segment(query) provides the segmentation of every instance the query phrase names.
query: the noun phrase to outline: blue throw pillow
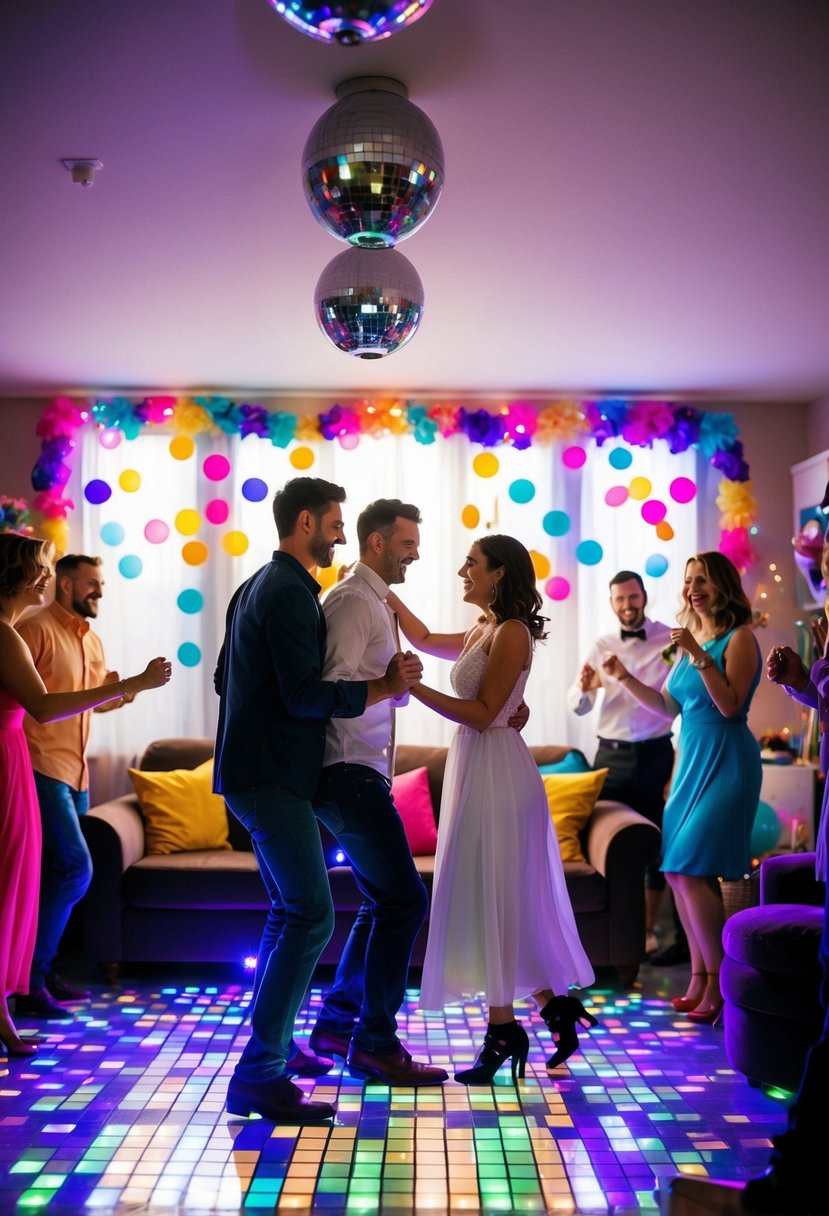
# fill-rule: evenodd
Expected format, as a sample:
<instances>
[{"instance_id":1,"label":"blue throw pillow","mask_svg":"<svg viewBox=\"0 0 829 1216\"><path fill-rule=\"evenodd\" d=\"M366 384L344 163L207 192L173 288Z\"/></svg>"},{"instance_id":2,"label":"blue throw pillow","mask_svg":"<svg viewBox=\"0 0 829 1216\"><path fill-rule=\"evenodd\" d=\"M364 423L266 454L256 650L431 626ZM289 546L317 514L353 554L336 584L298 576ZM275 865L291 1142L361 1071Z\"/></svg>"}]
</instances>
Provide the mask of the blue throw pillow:
<instances>
[{"instance_id":1,"label":"blue throw pillow","mask_svg":"<svg viewBox=\"0 0 829 1216\"><path fill-rule=\"evenodd\" d=\"M558 762L539 766L540 774L551 774L580 773L592 771L591 766L582 752L574 749L566 754L564 758Z\"/></svg>"}]
</instances>

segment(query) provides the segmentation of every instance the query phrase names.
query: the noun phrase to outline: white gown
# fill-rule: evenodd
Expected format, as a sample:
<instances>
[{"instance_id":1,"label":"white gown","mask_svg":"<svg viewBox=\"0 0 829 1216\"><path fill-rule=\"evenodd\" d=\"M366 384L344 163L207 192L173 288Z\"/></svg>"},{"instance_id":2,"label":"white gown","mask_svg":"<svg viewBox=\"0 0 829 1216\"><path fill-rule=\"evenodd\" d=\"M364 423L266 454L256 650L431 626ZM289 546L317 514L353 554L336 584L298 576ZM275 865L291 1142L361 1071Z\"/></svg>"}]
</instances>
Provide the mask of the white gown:
<instances>
[{"instance_id":1,"label":"white gown","mask_svg":"<svg viewBox=\"0 0 829 1216\"><path fill-rule=\"evenodd\" d=\"M444 778L429 933L422 975L421 1007L433 1011L482 993L489 1005L506 1005L547 987L562 995L570 985L590 985L594 976L577 931L544 787L537 766L519 732L505 725L522 700L529 669L528 663L501 712L483 733L460 725L450 746ZM463 651L451 672L452 687L459 699L475 698L488 663L483 637Z\"/></svg>"}]
</instances>

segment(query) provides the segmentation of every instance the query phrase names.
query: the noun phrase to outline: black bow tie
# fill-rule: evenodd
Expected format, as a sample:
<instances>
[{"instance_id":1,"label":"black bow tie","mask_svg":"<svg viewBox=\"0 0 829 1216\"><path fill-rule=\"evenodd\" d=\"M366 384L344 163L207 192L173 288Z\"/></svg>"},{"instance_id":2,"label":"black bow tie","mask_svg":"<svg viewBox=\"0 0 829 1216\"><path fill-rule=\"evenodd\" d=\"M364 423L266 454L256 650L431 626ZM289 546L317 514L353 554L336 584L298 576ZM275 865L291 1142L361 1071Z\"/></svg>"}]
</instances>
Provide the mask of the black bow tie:
<instances>
[{"instance_id":1,"label":"black bow tie","mask_svg":"<svg viewBox=\"0 0 829 1216\"><path fill-rule=\"evenodd\" d=\"M621 629L621 640L628 640L633 638L637 638L641 640L646 640L646 630L643 628L636 630L631 630Z\"/></svg>"}]
</instances>

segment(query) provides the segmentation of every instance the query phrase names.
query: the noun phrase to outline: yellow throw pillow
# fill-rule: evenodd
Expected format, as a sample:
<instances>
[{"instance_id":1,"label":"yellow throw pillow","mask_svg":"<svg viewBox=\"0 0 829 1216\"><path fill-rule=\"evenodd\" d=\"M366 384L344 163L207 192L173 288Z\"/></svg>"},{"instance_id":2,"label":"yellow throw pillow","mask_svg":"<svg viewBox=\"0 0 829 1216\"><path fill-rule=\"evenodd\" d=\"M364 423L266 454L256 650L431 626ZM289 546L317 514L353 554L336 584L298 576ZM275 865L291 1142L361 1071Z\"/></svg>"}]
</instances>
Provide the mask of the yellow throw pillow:
<instances>
[{"instance_id":1,"label":"yellow throw pillow","mask_svg":"<svg viewBox=\"0 0 829 1216\"><path fill-rule=\"evenodd\" d=\"M584 773L560 774L542 774L551 815L558 839L563 862L585 862L578 834L585 824L599 796L609 770L601 769Z\"/></svg>"},{"instance_id":2,"label":"yellow throw pillow","mask_svg":"<svg viewBox=\"0 0 829 1216\"><path fill-rule=\"evenodd\" d=\"M229 849L227 812L223 798L212 792L212 758L192 770L180 769L164 772L151 772L130 768L129 773L138 798L145 825L146 850L148 854L164 854L211 849Z\"/></svg>"}]
</instances>

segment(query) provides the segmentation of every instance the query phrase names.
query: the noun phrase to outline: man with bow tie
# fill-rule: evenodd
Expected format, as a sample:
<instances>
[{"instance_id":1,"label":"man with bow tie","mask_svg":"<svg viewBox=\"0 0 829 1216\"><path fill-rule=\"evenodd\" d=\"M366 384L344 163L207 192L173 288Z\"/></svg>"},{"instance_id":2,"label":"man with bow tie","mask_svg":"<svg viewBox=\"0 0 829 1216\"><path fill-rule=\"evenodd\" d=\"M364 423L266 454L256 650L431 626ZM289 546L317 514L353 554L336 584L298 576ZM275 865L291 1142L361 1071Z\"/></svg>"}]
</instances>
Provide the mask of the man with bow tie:
<instances>
[{"instance_id":1,"label":"man with bow tie","mask_svg":"<svg viewBox=\"0 0 829 1216\"><path fill-rule=\"evenodd\" d=\"M598 720L599 744L593 767L609 769L602 797L622 801L661 827L665 788L671 776L674 758L670 732L666 733L665 720L627 698L619 682L602 673L602 661L610 652L622 655L626 670L648 686L661 687L671 665L662 652L671 646L670 627L646 617L647 594L640 574L622 569L610 580L610 606L621 628L597 639L568 694L568 706L578 715L588 714L594 707L598 690L604 689ZM646 869L646 948L655 962L664 966L688 960L687 944L677 921L677 941L659 951L653 927L666 882L656 860Z\"/></svg>"}]
</instances>

